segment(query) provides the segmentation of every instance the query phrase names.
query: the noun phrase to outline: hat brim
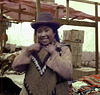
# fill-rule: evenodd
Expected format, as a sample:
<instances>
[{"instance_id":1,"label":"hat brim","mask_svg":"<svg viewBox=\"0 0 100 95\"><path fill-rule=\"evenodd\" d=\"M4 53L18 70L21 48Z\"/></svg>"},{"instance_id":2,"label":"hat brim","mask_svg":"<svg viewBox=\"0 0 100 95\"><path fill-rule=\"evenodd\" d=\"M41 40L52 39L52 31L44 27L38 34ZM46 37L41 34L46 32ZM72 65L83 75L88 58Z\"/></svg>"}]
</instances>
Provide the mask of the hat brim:
<instances>
[{"instance_id":1,"label":"hat brim","mask_svg":"<svg viewBox=\"0 0 100 95\"><path fill-rule=\"evenodd\" d=\"M44 25L49 26L53 27L52 26L56 28L57 30L61 25L59 23L55 22L36 22L34 23L35 22L31 23L31 27L35 29L39 28L37 27Z\"/></svg>"}]
</instances>

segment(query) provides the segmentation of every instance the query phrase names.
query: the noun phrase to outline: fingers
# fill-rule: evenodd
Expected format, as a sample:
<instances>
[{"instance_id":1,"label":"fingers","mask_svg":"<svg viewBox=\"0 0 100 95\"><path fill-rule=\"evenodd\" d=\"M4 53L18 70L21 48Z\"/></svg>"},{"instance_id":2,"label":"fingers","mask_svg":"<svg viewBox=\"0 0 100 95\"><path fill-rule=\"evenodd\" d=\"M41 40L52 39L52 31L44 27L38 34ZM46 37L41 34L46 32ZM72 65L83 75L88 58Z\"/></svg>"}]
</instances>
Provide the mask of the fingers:
<instances>
[{"instance_id":1,"label":"fingers","mask_svg":"<svg viewBox=\"0 0 100 95\"><path fill-rule=\"evenodd\" d=\"M50 44L44 48L50 53L53 53L56 49L56 45Z\"/></svg>"}]
</instances>

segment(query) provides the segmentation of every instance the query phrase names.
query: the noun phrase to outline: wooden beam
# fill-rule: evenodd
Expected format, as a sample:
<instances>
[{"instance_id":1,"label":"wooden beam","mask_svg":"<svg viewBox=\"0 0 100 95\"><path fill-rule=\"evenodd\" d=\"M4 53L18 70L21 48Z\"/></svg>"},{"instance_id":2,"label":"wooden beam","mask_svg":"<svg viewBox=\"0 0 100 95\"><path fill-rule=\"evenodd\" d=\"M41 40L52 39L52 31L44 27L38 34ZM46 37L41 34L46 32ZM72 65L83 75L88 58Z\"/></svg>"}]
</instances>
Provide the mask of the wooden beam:
<instances>
[{"instance_id":1,"label":"wooden beam","mask_svg":"<svg viewBox=\"0 0 100 95\"><path fill-rule=\"evenodd\" d=\"M8 11L3 12L4 14L12 11L10 10L6 10ZM26 8L21 8L21 11L26 10Z\"/></svg>"},{"instance_id":2,"label":"wooden beam","mask_svg":"<svg viewBox=\"0 0 100 95\"><path fill-rule=\"evenodd\" d=\"M6 7L3 7L3 10L8 10L5 12L14 12L18 13L21 12L21 14L29 15L34 16L36 15L33 13L27 12L22 10L20 11L19 9L15 9ZM1 8L1 7L0 6L0 8Z\"/></svg>"},{"instance_id":3,"label":"wooden beam","mask_svg":"<svg viewBox=\"0 0 100 95\"><path fill-rule=\"evenodd\" d=\"M100 5L100 3L91 1L83 0L71 0L69 1L81 2L91 4L99 3L97 4ZM94 1L95 1L96 0L94 0Z\"/></svg>"},{"instance_id":4,"label":"wooden beam","mask_svg":"<svg viewBox=\"0 0 100 95\"><path fill-rule=\"evenodd\" d=\"M56 19L54 20L58 22L62 25L68 25L81 26L91 27L95 27L95 22L91 22L81 21L69 21L65 19Z\"/></svg>"},{"instance_id":5,"label":"wooden beam","mask_svg":"<svg viewBox=\"0 0 100 95\"><path fill-rule=\"evenodd\" d=\"M98 43L98 5L99 4L95 3L95 24L96 22L95 31L95 57L96 61L95 62L96 70L96 74L98 74L99 61L98 58L99 60L99 56Z\"/></svg>"},{"instance_id":6,"label":"wooden beam","mask_svg":"<svg viewBox=\"0 0 100 95\"><path fill-rule=\"evenodd\" d=\"M17 19L0 19L0 21L4 21L8 22L17 23L19 20ZM21 20L19 21L22 22L32 22L33 20L34 19L30 20Z\"/></svg>"}]
</instances>

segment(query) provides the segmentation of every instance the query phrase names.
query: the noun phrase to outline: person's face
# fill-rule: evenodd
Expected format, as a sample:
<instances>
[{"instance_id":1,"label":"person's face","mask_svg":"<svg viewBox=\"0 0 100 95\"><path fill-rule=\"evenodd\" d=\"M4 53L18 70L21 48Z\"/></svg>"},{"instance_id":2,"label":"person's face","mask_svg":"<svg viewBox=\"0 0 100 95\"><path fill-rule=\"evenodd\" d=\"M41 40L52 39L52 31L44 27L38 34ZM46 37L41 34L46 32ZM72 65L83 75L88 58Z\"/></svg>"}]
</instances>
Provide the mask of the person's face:
<instances>
[{"instance_id":1,"label":"person's face","mask_svg":"<svg viewBox=\"0 0 100 95\"><path fill-rule=\"evenodd\" d=\"M52 42L54 39L55 34L52 29L53 28L51 28L48 26L40 26L37 30L37 34L36 32L37 36L38 42L44 45L48 45L48 44L52 43Z\"/></svg>"}]
</instances>

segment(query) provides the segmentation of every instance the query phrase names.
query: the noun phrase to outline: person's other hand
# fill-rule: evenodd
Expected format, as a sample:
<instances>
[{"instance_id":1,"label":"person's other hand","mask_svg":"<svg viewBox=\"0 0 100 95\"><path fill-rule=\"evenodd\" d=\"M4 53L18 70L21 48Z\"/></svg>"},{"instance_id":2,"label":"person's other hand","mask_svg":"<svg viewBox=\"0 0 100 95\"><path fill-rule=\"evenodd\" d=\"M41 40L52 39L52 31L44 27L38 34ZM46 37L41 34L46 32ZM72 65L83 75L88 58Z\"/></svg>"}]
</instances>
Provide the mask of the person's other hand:
<instances>
[{"instance_id":1,"label":"person's other hand","mask_svg":"<svg viewBox=\"0 0 100 95\"><path fill-rule=\"evenodd\" d=\"M46 50L51 54L56 50L56 45L52 44L48 44L50 45L46 46Z\"/></svg>"}]
</instances>

